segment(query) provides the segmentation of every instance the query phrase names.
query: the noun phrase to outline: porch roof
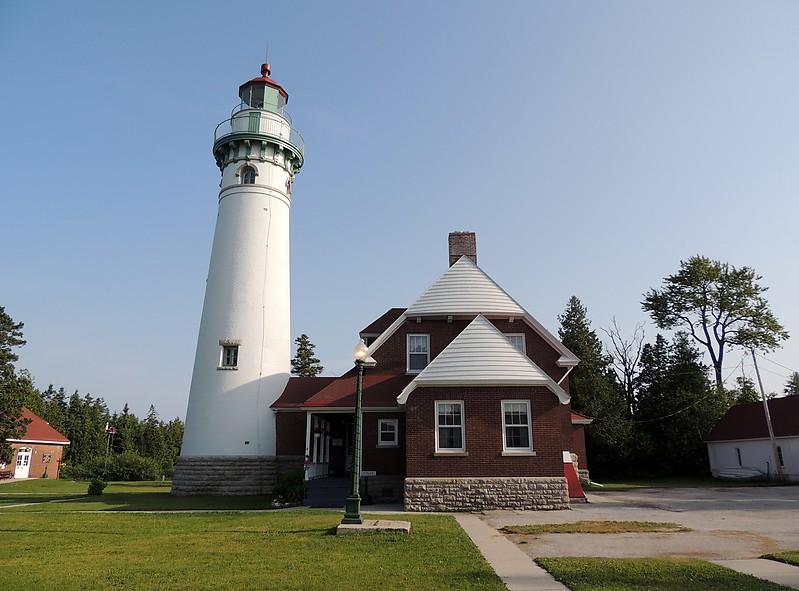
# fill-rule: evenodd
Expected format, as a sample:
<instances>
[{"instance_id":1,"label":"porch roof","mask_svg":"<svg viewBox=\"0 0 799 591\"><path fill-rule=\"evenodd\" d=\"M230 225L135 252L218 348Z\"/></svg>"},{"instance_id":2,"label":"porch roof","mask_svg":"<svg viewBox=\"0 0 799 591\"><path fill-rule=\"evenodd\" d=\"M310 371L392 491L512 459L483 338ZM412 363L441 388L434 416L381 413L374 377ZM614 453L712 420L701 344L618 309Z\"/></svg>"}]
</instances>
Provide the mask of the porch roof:
<instances>
[{"instance_id":1,"label":"porch roof","mask_svg":"<svg viewBox=\"0 0 799 591\"><path fill-rule=\"evenodd\" d=\"M279 399L271 407L278 409L305 408L309 409L328 408L354 408L357 378L354 372L349 372L340 378L291 378ZM364 375L362 405L364 409L375 408L398 408L397 396L414 377L413 375L381 374L371 373L367 370Z\"/></svg>"}]
</instances>

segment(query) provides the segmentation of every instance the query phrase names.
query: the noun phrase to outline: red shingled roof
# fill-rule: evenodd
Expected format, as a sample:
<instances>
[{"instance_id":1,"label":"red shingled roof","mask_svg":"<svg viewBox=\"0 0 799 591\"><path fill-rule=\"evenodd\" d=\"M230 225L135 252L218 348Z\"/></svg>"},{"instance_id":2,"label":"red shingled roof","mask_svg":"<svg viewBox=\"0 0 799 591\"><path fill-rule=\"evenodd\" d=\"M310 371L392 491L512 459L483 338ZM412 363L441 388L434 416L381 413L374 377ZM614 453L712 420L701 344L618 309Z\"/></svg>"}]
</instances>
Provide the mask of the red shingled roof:
<instances>
[{"instance_id":1,"label":"red shingled roof","mask_svg":"<svg viewBox=\"0 0 799 591\"><path fill-rule=\"evenodd\" d=\"M9 440L15 442L38 443L49 443L66 445L71 442L43 419L27 408L23 408L22 418L32 420L27 426L25 435L20 439L15 439Z\"/></svg>"},{"instance_id":2,"label":"red shingled roof","mask_svg":"<svg viewBox=\"0 0 799 591\"><path fill-rule=\"evenodd\" d=\"M359 332L362 336L378 336L384 332L388 328L405 312L406 308L391 308L385 313Z\"/></svg>"},{"instance_id":3,"label":"red shingled roof","mask_svg":"<svg viewBox=\"0 0 799 591\"><path fill-rule=\"evenodd\" d=\"M588 424L592 423L594 419L581 414L571 410L571 420L572 424Z\"/></svg>"},{"instance_id":4,"label":"red shingled roof","mask_svg":"<svg viewBox=\"0 0 799 591\"><path fill-rule=\"evenodd\" d=\"M750 439L761 439L769 437L762 401L752 403L738 404L730 408L724 416L712 430L706 441L724 441ZM769 409L775 436L780 437L786 437L799 436L799 396L787 396L780 398L775 398L768 401Z\"/></svg>"},{"instance_id":5,"label":"red shingled roof","mask_svg":"<svg viewBox=\"0 0 799 591\"><path fill-rule=\"evenodd\" d=\"M339 408L354 409L355 402L356 378L353 371L339 378L291 378L280 398L273 404L271 408ZM402 374L374 374L366 372L364 376L362 405L364 409L375 408L394 408L398 407L396 398L402 390L415 376Z\"/></svg>"}]
</instances>

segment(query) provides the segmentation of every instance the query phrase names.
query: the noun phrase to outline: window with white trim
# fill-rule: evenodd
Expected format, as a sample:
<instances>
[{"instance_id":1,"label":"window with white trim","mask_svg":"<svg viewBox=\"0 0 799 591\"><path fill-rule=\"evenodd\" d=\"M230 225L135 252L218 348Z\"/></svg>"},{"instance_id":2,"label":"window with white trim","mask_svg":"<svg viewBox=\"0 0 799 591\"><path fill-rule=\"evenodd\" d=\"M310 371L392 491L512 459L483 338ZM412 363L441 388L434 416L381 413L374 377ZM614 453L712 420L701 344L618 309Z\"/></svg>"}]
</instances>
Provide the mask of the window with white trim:
<instances>
[{"instance_id":1,"label":"window with white trim","mask_svg":"<svg viewBox=\"0 0 799 591\"><path fill-rule=\"evenodd\" d=\"M525 339L524 333L509 333L505 335L506 337L514 347L524 354L526 354Z\"/></svg>"},{"instance_id":2,"label":"window with white trim","mask_svg":"<svg viewBox=\"0 0 799 591\"><path fill-rule=\"evenodd\" d=\"M407 334L407 369L408 373L419 373L429 364L430 358L430 334Z\"/></svg>"},{"instance_id":3,"label":"window with white trim","mask_svg":"<svg viewBox=\"0 0 799 591\"><path fill-rule=\"evenodd\" d=\"M378 419L378 432L377 447L398 447L398 419Z\"/></svg>"},{"instance_id":4,"label":"window with white trim","mask_svg":"<svg viewBox=\"0 0 799 591\"><path fill-rule=\"evenodd\" d=\"M220 367L227 368L236 368L238 364L238 359L239 345L227 345L222 347L221 352Z\"/></svg>"},{"instance_id":5,"label":"window with white trim","mask_svg":"<svg viewBox=\"0 0 799 591\"><path fill-rule=\"evenodd\" d=\"M530 413L530 405L529 401L523 400L508 400L502 402L503 440L503 445L504 451L511 452L533 452L532 443Z\"/></svg>"},{"instance_id":6,"label":"window with white trim","mask_svg":"<svg viewBox=\"0 0 799 591\"><path fill-rule=\"evenodd\" d=\"M462 401L436 401L435 405L436 411L436 452L465 452L464 421L464 406Z\"/></svg>"}]
</instances>

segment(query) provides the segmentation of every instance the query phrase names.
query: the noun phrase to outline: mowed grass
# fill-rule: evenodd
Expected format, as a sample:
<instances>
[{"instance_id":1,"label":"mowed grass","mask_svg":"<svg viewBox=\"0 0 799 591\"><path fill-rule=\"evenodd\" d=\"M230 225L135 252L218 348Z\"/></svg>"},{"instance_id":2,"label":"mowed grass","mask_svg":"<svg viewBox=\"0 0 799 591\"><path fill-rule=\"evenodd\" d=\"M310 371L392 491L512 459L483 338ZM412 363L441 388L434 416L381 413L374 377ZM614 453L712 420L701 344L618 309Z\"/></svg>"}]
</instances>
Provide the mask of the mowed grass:
<instances>
[{"instance_id":1,"label":"mowed grass","mask_svg":"<svg viewBox=\"0 0 799 591\"><path fill-rule=\"evenodd\" d=\"M790 591L790 588L744 574L704 561L692 559L624 559L592 558L540 558L535 561L573 591Z\"/></svg>"},{"instance_id":2,"label":"mowed grass","mask_svg":"<svg viewBox=\"0 0 799 591\"><path fill-rule=\"evenodd\" d=\"M272 508L272 497L267 495L240 497L219 497L207 496L177 497L170 494L171 482L111 482L101 496L87 496L88 483L62 480L45 480L39 479L3 484L0 488L0 509L19 511L124 511L136 510L143 511L220 510L252 510ZM28 505L10 509L13 505Z\"/></svg>"},{"instance_id":3,"label":"mowed grass","mask_svg":"<svg viewBox=\"0 0 799 591\"><path fill-rule=\"evenodd\" d=\"M412 521L411 534L383 533L336 536L334 532L343 514L325 510L238 511L258 502L248 498L171 498L168 483L129 483L109 486L101 497L83 497L60 503L42 502L31 506L0 509L0 568L3 572L2 587L19 591L51 591L136 589L144 591L221 590L313 590L406 589L417 591L447 589L500 591L506 588L451 515L402 515L394 518ZM2 484L0 495L23 499L47 499L80 493L74 483L38 484L31 482L14 492L15 484ZM223 504L228 511L186 512L216 503ZM154 507L167 507L172 513L133 513L125 510L150 510Z\"/></svg>"},{"instance_id":4,"label":"mowed grass","mask_svg":"<svg viewBox=\"0 0 799 591\"><path fill-rule=\"evenodd\" d=\"M567 534L574 533L607 534L632 533L653 533L676 532L686 532L691 530L676 523L670 522L615 521L579 521L575 522L550 524L509 525L502 528L503 533L531 535L550 533L563 533Z\"/></svg>"},{"instance_id":5,"label":"mowed grass","mask_svg":"<svg viewBox=\"0 0 799 591\"><path fill-rule=\"evenodd\" d=\"M793 565L799 567L799 551L788 551L779 553L769 554L763 557L773 560Z\"/></svg>"},{"instance_id":6,"label":"mowed grass","mask_svg":"<svg viewBox=\"0 0 799 591\"><path fill-rule=\"evenodd\" d=\"M682 477L639 479L630 479L593 482L584 486L585 490L591 492L606 492L645 488L714 488L737 487L762 487L779 486L787 484L774 481L730 481L718 479L711 476L697 476L695 477Z\"/></svg>"}]
</instances>

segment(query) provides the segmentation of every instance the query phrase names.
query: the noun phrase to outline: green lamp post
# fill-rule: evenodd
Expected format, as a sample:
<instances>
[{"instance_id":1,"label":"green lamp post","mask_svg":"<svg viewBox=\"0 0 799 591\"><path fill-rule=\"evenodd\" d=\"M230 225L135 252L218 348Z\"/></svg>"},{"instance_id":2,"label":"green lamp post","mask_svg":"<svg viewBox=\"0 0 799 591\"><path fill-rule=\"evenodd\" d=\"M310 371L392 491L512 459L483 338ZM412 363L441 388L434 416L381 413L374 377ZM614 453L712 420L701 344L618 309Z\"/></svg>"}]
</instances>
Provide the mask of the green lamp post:
<instances>
[{"instance_id":1,"label":"green lamp post","mask_svg":"<svg viewBox=\"0 0 799 591\"><path fill-rule=\"evenodd\" d=\"M360 511L361 499L359 491L362 429L362 404L363 374L365 361L368 355L368 348L362 338L354 349L355 365L357 369L356 398L354 416L354 436L353 463L350 493L346 499L345 512L341 524L363 524L363 519Z\"/></svg>"}]
</instances>

